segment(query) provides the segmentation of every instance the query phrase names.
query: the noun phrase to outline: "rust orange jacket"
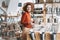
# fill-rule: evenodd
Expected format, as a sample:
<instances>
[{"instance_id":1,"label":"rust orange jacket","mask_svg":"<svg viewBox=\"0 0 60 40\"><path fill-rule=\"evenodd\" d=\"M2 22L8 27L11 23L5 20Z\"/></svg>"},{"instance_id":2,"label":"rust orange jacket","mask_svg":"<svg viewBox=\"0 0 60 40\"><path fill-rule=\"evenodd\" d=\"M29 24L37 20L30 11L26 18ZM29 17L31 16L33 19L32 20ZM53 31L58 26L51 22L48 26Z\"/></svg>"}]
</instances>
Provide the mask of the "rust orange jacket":
<instances>
[{"instance_id":1,"label":"rust orange jacket","mask_svg":"<svg viewBox=\"0 0 60 40\"><path fill-rule=\"evenodd\" d=\"M26 12L22 14L21 23L22 25L23 23L23 26L28 28L32 28L31 23L31 17L29 13L27 12Z\"/></svg>"}]
</instances>

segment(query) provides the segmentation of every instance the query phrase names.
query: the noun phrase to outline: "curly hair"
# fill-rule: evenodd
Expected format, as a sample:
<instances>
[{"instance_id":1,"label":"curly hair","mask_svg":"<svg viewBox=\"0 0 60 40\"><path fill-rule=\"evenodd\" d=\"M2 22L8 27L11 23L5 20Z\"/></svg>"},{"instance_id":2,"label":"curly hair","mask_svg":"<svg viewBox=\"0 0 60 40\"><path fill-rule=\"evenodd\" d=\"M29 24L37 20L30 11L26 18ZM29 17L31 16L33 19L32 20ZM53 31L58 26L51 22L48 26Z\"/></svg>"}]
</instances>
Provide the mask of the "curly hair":
<instances>
[{"instance_id":1,"label":"curly hair","mask_svg":"<svg viewBox=\"0 0 60 40\"><path fill-rule=\"evenodd\" d=\"M35 10L34 9L34 4L30 2L26 2L28 3L25 3L23 7L23 11L27 12L25 11L27 11L27 6L30 5L31 5L31 11Z\"/></svg>"}]
</instances>

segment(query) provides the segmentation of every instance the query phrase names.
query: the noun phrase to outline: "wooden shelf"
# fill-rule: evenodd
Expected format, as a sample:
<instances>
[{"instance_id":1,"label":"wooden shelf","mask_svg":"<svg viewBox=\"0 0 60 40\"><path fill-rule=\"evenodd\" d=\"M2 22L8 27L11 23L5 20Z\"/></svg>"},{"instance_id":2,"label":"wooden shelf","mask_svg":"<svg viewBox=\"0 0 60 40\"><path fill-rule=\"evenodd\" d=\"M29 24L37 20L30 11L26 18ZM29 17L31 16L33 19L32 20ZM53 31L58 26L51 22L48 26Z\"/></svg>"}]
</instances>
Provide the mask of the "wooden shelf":
<instances>
[{"instance_id":1,"label":"wooden shelf","mask_svg":"<svg viewBox=\"0 0 60 40\"><path fill-rule=\"evenodd\" d=\"M19 17L17 16L6 16L9 17Z\"/></svg>"},{"instance_id":2,"label":"wooden shelf","mask_svg":"<svg viewBox=\"0 0 60 40\"><path fill-rule=\"evenodd\" d=\"M46 4L58 3L60 3L60 2L46 2ZM44 2L40 3L34 3L37 4L44 4Z\"/></svg>"},{"instance_id":3,"label":"wooden shelf","mask_svg":"<svg viewBox=\"0 0 60 40\"><path fill-rule=\"evenodd\" d=\"M11 16L3 15L0 17L19 17L17 16Z\"/></svg>"}]
</instances>

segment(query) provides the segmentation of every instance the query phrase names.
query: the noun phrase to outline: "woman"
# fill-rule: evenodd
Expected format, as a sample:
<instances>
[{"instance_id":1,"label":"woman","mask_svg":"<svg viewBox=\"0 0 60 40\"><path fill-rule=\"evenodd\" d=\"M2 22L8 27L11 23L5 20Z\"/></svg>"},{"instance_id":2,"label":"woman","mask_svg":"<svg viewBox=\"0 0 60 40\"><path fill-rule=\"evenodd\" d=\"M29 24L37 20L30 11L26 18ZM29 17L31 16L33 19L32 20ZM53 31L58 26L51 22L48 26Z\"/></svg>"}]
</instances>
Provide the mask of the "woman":
<instances>
[{"instance_id":1,"label":"woman","mask_svg":"<svg viewBox=\"0 0 60 40\"><path fill-rule=\"evenodd\" d=\"M22 14L21 23L24 27L23 29L22 38L23 36L22 40L27 40L26 36L27 38L27 34L32 27L31 22L31 15L30 15L34 8L34 5L31 3L26 3L24 7L23 6L24 13Z\"/></svg>"}]
</instances>

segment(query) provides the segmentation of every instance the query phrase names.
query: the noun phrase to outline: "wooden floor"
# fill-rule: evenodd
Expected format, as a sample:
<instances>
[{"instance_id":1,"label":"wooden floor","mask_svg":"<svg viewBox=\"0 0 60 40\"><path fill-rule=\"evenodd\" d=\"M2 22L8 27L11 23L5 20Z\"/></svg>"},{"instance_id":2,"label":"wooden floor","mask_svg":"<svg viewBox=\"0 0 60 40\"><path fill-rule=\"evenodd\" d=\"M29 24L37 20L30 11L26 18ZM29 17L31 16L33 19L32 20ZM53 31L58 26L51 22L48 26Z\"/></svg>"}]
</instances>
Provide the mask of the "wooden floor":
<instances>
[{"instance_id":1,"label":"wooden floor","mask_svg":"<svg viewBox=\"0 0 60 40\"><path fill-rule=\"evenodd\" d=\"M56 37L57 37L56 40L60 40L60 33L58 33Z\"/></svg>"}]
</instances>

